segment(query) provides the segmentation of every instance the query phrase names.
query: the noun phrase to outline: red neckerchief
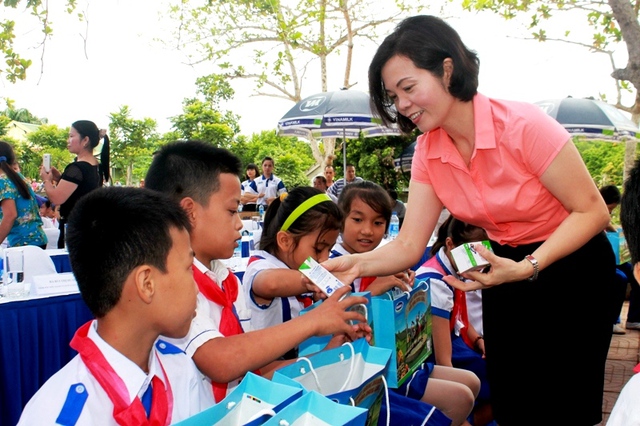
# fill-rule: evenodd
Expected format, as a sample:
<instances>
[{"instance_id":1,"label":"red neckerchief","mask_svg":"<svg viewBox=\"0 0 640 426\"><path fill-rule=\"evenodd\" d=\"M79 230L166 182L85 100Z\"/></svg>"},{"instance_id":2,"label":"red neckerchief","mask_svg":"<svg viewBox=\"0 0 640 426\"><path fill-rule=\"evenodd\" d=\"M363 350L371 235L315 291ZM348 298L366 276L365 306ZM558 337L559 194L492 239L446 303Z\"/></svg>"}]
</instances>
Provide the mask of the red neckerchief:
<instances>
[{"instance_id":1,"label":"red neckerchief","mask_svg":"<svg viewBox=\"0 0 640 426\"><path fill-rule=\"evenodd\" d=\"M243 333L242 327L234 311L233 303L236 301L238 294L238 284L237 279L234 274L230 271L227 277L222 284L222 288L210 277L201 271L197 266L193 265L193 275L200 291L209 301L213 302L222 307L221 321L219 325L219 331L225 336L229 336Z\"/></svg>"},{"instance_id":2,"label":"red neckerchief","mask_svg":"<svg viewBox=\"0 0 640 426\"><path fill-rule=\"evenodd\" d=\"M360 287L360 292L364 292L372 283L377 277L363 277L361 278Z\"/></svg>"},{"instance_id":3,"label":"red neckerchief","mask_svg":"<svg viewBox=\"0 0 640 426\"><path fill-rule=\"evenodd\" d=\"M201 293L210 301L222 307L221 320L218 328L221 334L226 337L243 333L244 332L238 318L234 312L233 304L236 300L238 295L238 284L237 279L230 269L227 277L223 282L224 292L213 279L203 272L194 264L192 268L195 280ZM228 383L219 383L212 381L213 392L216 403L220 402L227 395ZM253 372L260 376L259 369Z\"/></svg>"},{"instance_id":4,"label":"red neckerchief","mask_svg":"<svg viewBox=\"0 0 640 426\"><path fill-rule=\"evenodd\" d=\"M124 381L118 376L94 342L87 335L92 322L91 320L78 329L69 345L78 352L84 364L105 391L113 404L113 417L118 424L124 426L134 425L155 426L165 426L170 424L173 404L173 398L171 388L165 372L159 359L157 360L162 370L167 386L166 390L163 382L155 375L152 380L152 405L150 414L148 419L140 398L136 397L133 402L129 403L129 395Z\"/></svg>"}]
</instances>

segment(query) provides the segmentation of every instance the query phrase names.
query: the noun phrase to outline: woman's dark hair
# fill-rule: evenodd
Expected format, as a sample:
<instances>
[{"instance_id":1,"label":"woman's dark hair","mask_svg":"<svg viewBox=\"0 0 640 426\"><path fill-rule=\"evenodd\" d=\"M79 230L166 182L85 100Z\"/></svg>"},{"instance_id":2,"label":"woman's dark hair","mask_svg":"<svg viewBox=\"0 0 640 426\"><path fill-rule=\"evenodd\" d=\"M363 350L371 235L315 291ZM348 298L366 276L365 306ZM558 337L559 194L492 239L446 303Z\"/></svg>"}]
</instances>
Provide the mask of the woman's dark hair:
<instances>
[{"instance_id":1,"label":"woman's dark hair","mask_svg":"<svg viewBox=\"0 0 640 426\"><path fill-rule=\"evenodd\" d=\"M346 218L350 213L352 204L355 199L360 199L370 207L377 213L383 216L386 221L386 228L388 229L394 203L391 199L386 191L382 187L375 183L370 181L363 181L349 184L345 186L338 199L338 205Z\"/></svg>"},{"instance_id":2,"label":"woman's dark hair","mask_svg":"<svg viewBox=\"0 0 640 426\"><path fill-rule=\"evenodd\" d=\"M31 193L29 192L29 188L27 184L24 180L13 168L16 162L15 155L12 145L5 141L0 141L0 168L15 186L22 198L27 199L31 199Z\"/></svg>"},{"instance_id":3,"label":"woman's dark hair","mask_svg":"<svg viewBox=\"0 0 640 426\"><path fill-rule=\"evenodd\" d=\"M397 122L401 130L406 133L410 133L416 126L412 121L398 113L386 92L381 74L384 66L393 56L402 56L411 60L417 68L425 69L436 77L442 77L444 73L443 63L445 59L450 58L453 62L453 72L447 89L452 96L463 101L471 101L477 92L479 69L479 59L476 53L467 48L456 31L440 18L427 15L420 15L405 19L397 26L393 33L386 37L378 49L369 67L368 76L372 108L378 113L386 125Z\"/></svg>"},{"instance_id":4,"label":"woman's dark hair","mask_svg":"<svg viewBox=\"0 0 640 426\"><path fill-rule=\"evenodd\" d=\"M91 149L97 147L100 141L100 131L94 122L87 120L78 120L71 125L79 134L81 138L88 137L90 142ZM103 144L100 156L100 175L103 182L108 182L110 179L110 142L108 137L106 134L103 138Z\"/></svg>"},{"instance_id":5,"label":"woman's dark hair","mask_svg":"<svg viewBox=\"0 0 640 426\"><path fill-rule=\"evenodd\" d=\"M325 193L313 187L297 187L290 191L282 202L278 196L269 206L265 214L264 227L260 242L260 249L265 251L275 256L278 250L277 239L277 234L281 229L284 223L294 210L305 201L313 196ZM335 203L329 199L328 201L319 203L302 213L289 227L287 231L294 237L294 249L303 236L320 230L320 237L327 231L340 230L343 219L343 214Z\"/></svg>"},{"instance_id":6,"label":"woman's dark hair","mask_svg":"<svg viewBox=\"0 0 640 426\"><path fill-rule=\"evenodd\" d=\"M451 215L443 222L438 231L437 240L432 247L430 252L433 257L444 245L445 246L447 237L451 238L454 246L458 246L464 243L488 239L486 232L483 228L463 222L455 218Z\"/></svg>"},{"instance_id":7,"label":"woman's dark hair","mask_svg":"<svg viewBox=\"0 0 640 426\"><path fill-rule=\"evenodd\" d=\"M260 172L256 164L252 163L248 163L246 167L245 172L249 170L254 170L255 172L255 178L259 177L260 176ZM248 179L250 179L248 175L248 174L245 173L245 177Z\"/></svg>"}]
</instances>

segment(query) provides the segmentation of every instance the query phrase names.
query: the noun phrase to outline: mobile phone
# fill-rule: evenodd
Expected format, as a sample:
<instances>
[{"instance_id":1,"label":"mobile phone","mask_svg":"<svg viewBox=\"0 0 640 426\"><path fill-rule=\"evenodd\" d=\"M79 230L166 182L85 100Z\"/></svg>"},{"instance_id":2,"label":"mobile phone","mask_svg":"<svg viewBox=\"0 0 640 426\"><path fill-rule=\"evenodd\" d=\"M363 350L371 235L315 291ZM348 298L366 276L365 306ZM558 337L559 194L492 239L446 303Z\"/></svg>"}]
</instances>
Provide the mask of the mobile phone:
<instances>
[{"instance_id":1,"label":"mobile phone","mask_svg":"<svg viewBox=\"0 0 640 426\"><path fill-rule=\"evenodd\" d=\"M46 172L50 172L51 168L51 154L44 154L43 157L43 166Z\"/></svg>"}]
</instances>

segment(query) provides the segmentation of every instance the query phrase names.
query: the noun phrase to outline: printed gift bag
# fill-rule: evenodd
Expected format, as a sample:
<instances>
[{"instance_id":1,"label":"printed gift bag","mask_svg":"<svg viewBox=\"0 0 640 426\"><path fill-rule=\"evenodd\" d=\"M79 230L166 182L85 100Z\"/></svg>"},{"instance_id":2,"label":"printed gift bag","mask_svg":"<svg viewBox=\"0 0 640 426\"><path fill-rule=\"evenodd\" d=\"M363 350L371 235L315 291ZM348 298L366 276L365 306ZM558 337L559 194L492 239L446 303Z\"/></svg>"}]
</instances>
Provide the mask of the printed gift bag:
<instances>
[{"instance_id":1,"label":"printed gift bag","mask_svg":"<svg viewBox=\"0 0 640 426\"><path fill-rule=\"evenodd\" d=\"M403 384L426 359L432 352L431 332L432 326L431 307L429 285L424 281L415 285L411 292L403 292L391 290L384 294L372 298L372 310L370 314L373 318L372 327L375 338L375 346L392 350L391 360L386 378L389 388L396 388Z\"/></svg>"},{"instance_id":2,"label":"printed gift bag","mask_svg":"<svg viewBox=\"0 0 640 426\"><path fill-rule=\"evenodd\" d=\"M367 410L363 408L339 404L314 391L310 391L303 396L287 406L273 417L263 424L266 426L364 426L367 418Z\"/></svg>"},{"instance_id":3,"label":"printed gift bag","mask_svg":"<svg viewBox=\"0 0 640 426\"><path fill-rule=\"evenodd\" d=\"M202 426L206 425L229 426L247 426L262 425L284 407L299 398L302 394L303 390L298 387L293 387L274 382L252 373L248 373L236 388L219 403L208 409L176 424L182 426Z\"/></svg>"},{"instance_id":4,"label":"printed gift bag","mask_svg":"<svg viewBox=\"0 0 640 426\"><path fill-rule=\"evenodd\" d=\"M630 254L627 243L626 244L626 239L621 229L616 232L605 232L613 249L616 259L616 264L620 265L630 261Z\"/></svg>"},{"instance_id":5,"label":"printed gift bag","mask_svg":"<svg viewBox=\"0 0 640 426\"><path fill-rule=\"evenodd\" d=\"M325 336L314 336L303 341L298 347L298 356L306 356L323 350L329 342L332 336L330 334ZM371 307L371 296L370 292L367 291L361 292L352 293L352 296L358 296L367 298L368 300L367 305L356 305L350 308L350 310L357 310L366 317L370 327L372 327L372 318L369 314ZM300 316L315 308L321 304L323 300L320 300L309 306L301 311ZM372 335L372 339L370 345L374 346L374 340Z\"/></svg>"},{"instance_id":6,"label":"printed gift bag","mask_svg":"<svg viewBox=\"0 0 640 426\"><path fill-rule=\"evenodd\" d=\"M340 347L323 351L307 357L301 357L294 363L276 370L271 381L286 383L291 379L301 383L308 391L316 391L332 400L341 404L357 406L368 410L366 425L377 425L383 395L385 390L384 379L391 354L391 350L369 346L365 339L361 338L352 343L347 343Z\"/></svg>"}]
</instances>

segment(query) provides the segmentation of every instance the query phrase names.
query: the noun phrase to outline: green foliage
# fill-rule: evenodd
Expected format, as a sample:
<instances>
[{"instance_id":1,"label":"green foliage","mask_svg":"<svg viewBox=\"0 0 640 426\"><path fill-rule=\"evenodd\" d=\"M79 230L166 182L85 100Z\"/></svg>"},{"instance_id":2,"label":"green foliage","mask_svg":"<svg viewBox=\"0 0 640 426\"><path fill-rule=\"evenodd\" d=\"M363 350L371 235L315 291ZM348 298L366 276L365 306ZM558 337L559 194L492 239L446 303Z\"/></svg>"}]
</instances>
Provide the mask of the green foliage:
<instances>
[{"instance_id":1,"label":"green foliage","mask_svg":"<svg viewBox=\"0 0 640 426\"><path fill-rule=\"evenodd\" d=\"M196 79L197 98L191 98L183 100L183 113L170 119L178 139L191 140L201 140L209 142L219 147L229 148L235 136L239 133L238 116L229 111L222 110L221 104L233 98L235 93L225 78L220 75L212 74Z\"/></svg>"},{"instance_id":2,"label":"green foliage","mask_svg":"<svg viewBox=\"0 0 640 426\"><path fill-rule=\"evenodd\" d=\"M407 187L409 177L396 170L394 166L394 159L399 157L403 150L415 140L416 134L409 136L400 136L369 138L361 138L357 140L347 140L346 150L347 162L356 165L356 174L364 179L372 181L387 189L393 189L400 192ZM336 179L344 175L342 150L336 145L336 158L333 163Z\"/></svg>"},{"instance_id":3,"label":"green foliage","mask_svg":"<svg viewBox=\"0 0 640 426\"><path fill-rule=\"evenodd\" d=\"M0 137L1 137L7 134L8 130L8 128L7 127L12 120L8 117L4 115L0 115Z\"/></svg>"},{"instance_id":4,"label":"green foliage","mask_svg":"<svg viewBox=\"0 0 640 426\"><path fill-rule=\"evenodd\" d=\"M145 175L153 154L158 148L160 144L160 139L156 133L157 123L152 118L146 118L139 120L132 118L128 106L122 106L119 111L110 114L109 134L111 145L111 161L113 172L112 181L124 180L128 186Z\"/></svg>"},{"instance_id":5,"label":"green foliage","mask_svg":"<svg viewBox=\"0 0 640 426\"><path fill-rule=\"evenodd\" d=\"M15 21L7 19L5 14L5 18L0 18L0 52L4 57L4 61L0 68L0 75L4 74L4 76L9 82L14 83L18 80L26 80L27 69L32 65L32 61L22 57L19 52L14 50L14 41L16 37L16 33L20 34L26 32L24 28L17 30ZM49 20L49 2L40 0L4 0L2 7L16 9L21 3L29 12L35 25L40 27L42 34L42 40L39 48L44 50L46 42L53 34L53 29ZM67 0L64 2L51 2L57 7L62 7L66 13L72 14L76 8L76 0ZM79 15L79 19L82 19L82 15Z\"/></svg>"},{"instance_id":6,"label":"green foliage","mask_svg":"<svg viewBox=\"0 0 640 426\"><path fill-rule=\"evenodd\" d=\"M51 125L43 124L36 131L27 134L27 138L31 144L45 148L53 148L66 151L68 138L69 128L60 129L57 125Z\"/></svg>"},{"instance_id":7,"label":"green foliage","mask_svg":"<svg viewBox=\"0 0 640 426\"><path fill-rule=\"evenodd\" d=\"M315 162L313 158L309 144L292 137L282 137L277 135L275 131L263 131L259 134L255 134L248 140L242 138L234 143L230 148L241 160L244 168L248 163L255 163L261 171L261 162L264 157L268 156L274 159L274 173L283 180L284 185L289 189L299 186L308 186L310 182L305 173Z\"/></svg>"},{"instance_id":8,"label":"green foliage","mask_svg":"<svg viewBox=\"0 0 640 426\"><path fill-rule=\"evenodd\" d=\"M576 140L574 142L584 161L590 174L598 187L612 184L620 187L623 183L623 175L625 151L625 143L620 143L585 141Z\"/></svg>"}]
</instances>

